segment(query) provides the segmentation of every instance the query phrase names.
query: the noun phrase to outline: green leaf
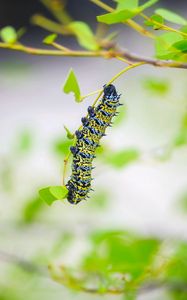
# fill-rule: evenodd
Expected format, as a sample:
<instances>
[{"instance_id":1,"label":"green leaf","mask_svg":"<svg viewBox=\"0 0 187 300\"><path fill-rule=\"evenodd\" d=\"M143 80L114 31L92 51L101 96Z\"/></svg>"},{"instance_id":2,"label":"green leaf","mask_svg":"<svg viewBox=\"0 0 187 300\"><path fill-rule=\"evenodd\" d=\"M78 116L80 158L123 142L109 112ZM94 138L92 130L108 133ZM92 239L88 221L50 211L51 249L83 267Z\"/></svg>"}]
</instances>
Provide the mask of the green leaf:
<instances>
[{"instance_id":1,"label":"green leaf","mask_svg":"<svg viewBox=\"0 0 187 300\"><path fill-rule=\"evenodd\" d=\"M71 140L66 138L67 137L63 137L55 141L54 146L54 150L58 155L62 156L67 155L68 151L70 147L73 143L73 142L72 138Z\"/></svg>"},{"instance_id":2,"label":"green leaf","mask_svg":"<svg viewBox=\"0 0 187 300\"><path fill-rule=\"evenodd\" d=\"M149 239L139 238L130 233L122 232L112 232L108 231L110 232L106 232L95 234L92 239L92 248L90 252L83 260L83 265L85 270L98 273L102 273L107 272L107 274L115 272L124 272L130 274L129 283L140 276L146 271L146 267L153 261L159 247L159 241L155 239Z\"/></svg>"},{"instance_id":3,"label":"green leaf","mask_svg":"<svg viewBox=\"0 0 187 300\"><path fill-rule=\"evenodd\" d=\"M64 128L66 132L67 136L67 138L71 140L75 138L74 137L75 135L71 133L69 129L64 125Z\"/></svg>"},{"instance_id":4,"label":"green leaf","mask_svg":"<svg viewBox=\"0 0 187 300\"><path fill-rule=\"evenodd\" d=\"M116 0L117 4L118 2L116 10L131 10L137 8L139 3L139 0Z\"/></svg>"},{"instance_id":5,"label":"green leaf","mask_svg":"<svg viewBox=\"0 0 187 300\"><path fill-rule=\"evenodd\" d=\"M33 138L32 133L28 130L26 129L22 131L16 138L15 148L14 152L19 153L17 154L21 154L26 153L30 151L33 145Z\"/></svg>"},{"instance_id":6,"label":"green leaf","mask_svg":"<svg viewBox=\"0 0 187 300\"><path fill-rule=\"evenodd\" d=\"M177 147L179 147L187 144L187 129L183 129L185 128L181 129L176 138L175 137L174 145Z\"/></svg>"},{"instance_id":7,"label":"green leaf","mask_svg":"<svg viewBox=\"0 0 187 300\"><path fill-rule=\"evenodd\" d=\"M41 199L45 201L48 205L51 205L54 201L58 200L51 194L50 189L50 187L46 187L48 188L44 188L40 190L39 191L39 195Z\"/></svg>"},{"instance_id":8,"label":"green leaf","mask_svg":"<svg viewBox=\"0 0 187 300\"><path fill-rule=\"evenodd\" d=\"M136 300L137 299L137 295L136 291L125 291L123 300Z\"/></svg>"},{"instance_id":9,"label":"green leaf","mask_svg":"<svg viewBox=\"0 0 187 300\"><path fill-rule=\"evenodd\" d=\"M71 23L67 25L68 29L72 31L75 35L76 36L78 41L81 46L89 50L95 51L93 50L98 50L99 47L95 37L89 25L84 22L78 21L74 21L76 22L71 22Z\"/></svg>"},{"instance_id":10,"label":"green leaf","mask_svg":"<svg viewBox=\"0 0 187 300\"><path fill-rule=\"evenodd\" d=\"M43 43L49 45L51 45L56 39L58 35L56 34L51 34L47 36L43 39Z\"/></svg>"},{"instance_id":11,"label":"green leaf","mask_svg":"<svg viewBox=\"0 0 187 300\"><path fill-rule=\"evenodd\" d=\"M18 40L26 33L27 29L25 27L21 27L21 28L17 30L17 40Z\"/></svg>"},{"instance_id":12,"label":"green leaf","mask_svg":"<svg viewBox=\"0 0 187 300\"><path fill-rule=\"evenodd\" d=\"M184 53L187 53L187 40L181 40L183 41L179 41L171 45L172 48L177 48L175 49L179 50Z\"/></svg>"},{"instance_id":13,"label":"green leaf","mask_svg":"<svg viewBox=\"0 0 187 300\"><path fill-rule=\"evenodd\" d=\"M105 157L105 162L113 166L114 167L118 168L122 168L130 163L135 161L138 160L138 159L140 155L139 151L135 149L127 149L120 151L112 153L111 153Z\"/></svg>"},{"instance_id":14,"label":"green leaf","mask_svg":"<svg viewBox=\"0 0 187 300\"><path fill-rule=\"evenodd\" d=\"M68 192L68 188L67 190L66 186L52 186L48 189L50 189L50 193L58 200L60 200L66 198Z\"/></svg>"},{"instance_id":15,"label":"green leaf","mask_svg":"<svg viewBox=\"0 0 187 300\"><path fill-rule=\"evenodd\" d=\"M97 20L102 23L109 24L113 24L117 23L124 22L129 19L133 17L138 14L139 11L135 10L120 10L122 11L117 11L110 13L98 16L97 15Z\"/></svg>"},{"instance_id":16,"label":"green leaf","mask_svg":"<svg viewBox=\"0 0 187 300\"><path fill-rule=\"evenodd\" d=\"M164 24L164 20L162 16L158 15L154 15L150 17L150 20L147 20L143 23L147 26L153 27L153 29L157 30L163 27L161 26ZM158 23L160 24L157 24Z\"/></svg>"},{"instance_id":17,"label":"green leaf","mask_svg":"<svg viewBox=\"0 0 187 300\"><path fill-rule=\"evenodd\" d=\"M123 0L117 2L119 3L117 7L117 8L114 12L98 16L97 15L97 20L102 23L109 24L113 24L123 22L134 17L147 8L159 1L157 0L151 0L142 5L138 7L137 8L138 1L132 1L126 0L128 1L121 1Z\"/></svg>"},{"instance_id":18,"label":"green leaf","mask_svg":"<svg viewBox=\"0 0 187 300\"><path fill-rule=\"evenodd\" d=\"M73 92L75 97L75 99L77 102L81 102L81 97L80 88L75 74L73 70L74 69L70 69L69 73L66 79L63 87L63 91L67 94L71 92Z\"/></svg>"},{"instance_id":19,"label":"green leaf","mask_svg":"<svg viewBox=\"0 0 187 300\"><path fill-rule=\"evenodd\" d=\"M160 0L150 0L148 1L142 5L140 7L141 11L142 11L152 6L158 2Z\"/></svg>"},{"instance_id":20,"label":"green leaf","mask_svg":"<svg viewBox=\"0 0 187 300\"><path fill-rule=\"evenodd\" d=\"M40 198L44 200L48 205L51 205L54 201L59 200L65 199L67 197L68 189L67 190L66 186L51 186L49 187L43 188L39 190L39 194Z\"/></svg>"},{"instance_id":21,"label":"green leaf","mask_svg":"<svg viewBox=\"0 0 187 300\"><path fill-rule=\"evenodd\" d=\"M180 29L181 32L186 33L187 33L187 24L186 26L182 26Z\"/></svg>"},{"instance_id":22,"label":"green leaf","mask_svg":"<svg viewBox=\"0 0 187 300\"><path fill-rule=\"evenodd\" d=\"M187 278L187 243L183 242L181 242L178 246L177 244L177 248L175 252L168 265L167 274L167 279L170 280L175 283L178 282L185 283L185 287L186 286ZM186 299L186 295L184 294L185 296L181 298L173 298L176 299L180 299L184 300ZM177 290L177 285L176 288Z\"/></svg>"},{"instance_id":23,"label":"green leaf","mask_svg":"<svg viewBox=\"0 0 187 300\"><path fill-rule=\"evenodd\" d=\"M179 131L179 132L176 137L174 141L174 145L178 147L182 146L187 144L187 113L183 116L182 121L181 127Z\"/></svg>"},{"instance_id":24,"label":"green leaf","mask_svg":"<svg viewBox=\"0 0 187 300\"><path fill-rule=\"evenodd\" d=\"M155 12L160 15L166 20L170 22L175 23L181 25L187 25L187 20L179 15L169 10L161 8L158 9L157 8Z\"/></svg>"},{"instance_id":25,"label":"green leaf","mask_svg":"<svg viewBox=\"0 0 187 300\"><path fill-rule=\"evenodd\" d=\"M6 27L5 26L2 30L1 28L0 35L0 36L3 42L10 44L14 44L17 40L17 35L16 31L13 27L9 26Z\"/></svg>"},{"instance_id":26,"label":"green leaf","mask_svg":"<svg viewBox=\"0 0 187 300\"><path fill-rule=\"evenodd\" d=\"M169 88L169 86L168 81L162 79L156 78L146 78L143 82L145 89L150 91L154 93L155 94L159 94L164 95L168 92Z\"/></svg>"},{"instance_id":27,"label":"green leaf","mask_svg":"<svg viewBox=\"0 0 187 300\"><path fill-rule=\"evenodd\" d=\"M176 51L173 51L176 49L171 49L171 46L172 44L181 40L183 40L182 36L180 34L171 32L170 33L166 33L156 38L155 46L156 54L157 57L163 59L174 59L176 54Z\"/></svg>"},{"instance_id":28,"label":"green leaf","mask_svg":"<svg viewBox=\"0 0 187 300\"><path fill-rule=\"evenodd\" d=\"M36 218L37 218L39 214L45 207L44 203L43 202L40 197L36 196L28 200L27 201L23 209L23 221L26 223L30 223L34 222Z\"/></svg>"}]
</instances>

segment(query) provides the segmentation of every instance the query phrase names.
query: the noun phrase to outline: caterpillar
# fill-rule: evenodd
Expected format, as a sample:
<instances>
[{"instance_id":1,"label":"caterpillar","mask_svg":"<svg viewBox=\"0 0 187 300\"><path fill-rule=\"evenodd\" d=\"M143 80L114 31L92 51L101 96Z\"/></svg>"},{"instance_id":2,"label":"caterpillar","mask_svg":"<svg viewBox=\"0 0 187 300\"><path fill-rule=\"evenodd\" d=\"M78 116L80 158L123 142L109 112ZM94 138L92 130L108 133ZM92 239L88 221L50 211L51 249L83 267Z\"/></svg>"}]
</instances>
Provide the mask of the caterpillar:
<instances>
[{"instance_id":1,"label":"caterpillar","mask_svg":"<svg viewBox=\"0 0 187 300\"><path fill-rule=\"evenodd\" d=\"M111 84L104 86L103 92L103 96L96 107L88 106L88 117L84 117L81 119L82 123L82 129L75 131L76 138L76 142L75 146L71 146L70 150L73 156L72 167L72 174L69 180L66 185L68 191L67 200L72 204L77 204L81 201L89 198L88 193L92 190L91 185L92 177L91 179L92 168L93 170L92 162L95 157L95 153L96 149L99 145L100 139L107 134L105 134L106 128L112 124L111 119L118 114L116 111L118 106L123 105L119 101L120 96L121 95L117 94L115 86Z\"/></svg>"}]
</instances>

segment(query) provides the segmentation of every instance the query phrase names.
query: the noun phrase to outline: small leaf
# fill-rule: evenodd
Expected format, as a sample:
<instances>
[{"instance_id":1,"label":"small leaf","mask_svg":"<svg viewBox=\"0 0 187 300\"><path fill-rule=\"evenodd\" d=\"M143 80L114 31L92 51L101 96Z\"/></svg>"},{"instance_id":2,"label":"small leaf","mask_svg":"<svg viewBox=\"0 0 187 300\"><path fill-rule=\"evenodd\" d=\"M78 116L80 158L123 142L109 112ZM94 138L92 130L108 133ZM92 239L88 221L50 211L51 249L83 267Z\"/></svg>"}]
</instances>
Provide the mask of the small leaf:
<instances>
[{"instance_id":1,"label":"small leaf","mask_svg":"<svg viewBox=\"0 0 187 300\"><path fill-rule=\"evenodd\" d=\"M174 141L174 145L178 147L182 146L187 144L187 113L185 114L184 115L182 119L181 126L179 132L176 137Z\"/></svg>"},{"instance_id":2,"label":"small leaf","mask_svg":"<svg viewBox=\"0 0 187 300\"><path fill-rule=\"evenodd\" d=\"M51 186L50 188L49 186L50 192L57 200L60 200L66 198L68 192L68 188L67 190L66 186Z\"/></svg>"},{"instance_id":3,"label":"small leaf","mask_svg":"<svg viewBox=\"0 0 187 300\"><path fill-rule=\"evenodd\" d=\"M141 10L142 11L152 6L158 2L160 0L150 0L148 1L139 7Z\"/></svg>"},{"instance_id":4,"label":"small leaf","mask_svg":"<svg viewBox=\"0 0 187 300\"><path fill-rule=\"evenodd\" d=\"M111 153L105 158L105 162L117 168L122 168L132 162L138 160L138 159L140 155L139 151L135 149L127 149L112 153Z\"/></svg>"},{"instance_id":5,"label":"small leaf","mask_svg":"<svg viewBox=\"0 0 187 300\"><path fill-rule=\"evenodd\" d=\"M66 132L67 136L67 138L71 140L72 139L74 139L74 134L72 134L68 128L64 125L64 128Z\"/></svg>"},{"instance_id":6,"label":"small leaf","mask_svg":"<svg viewBox=\"0 0 187 300\"><path fill-rule=\"evenodd\" d=\"M16 31L13 27L9 26L6 27L5 26L2 30L1 28L0 35L0 36L3 42L11 44L14 44L17 40L17 35Z\"/></svg>"},{"instance_id":7,"label":"small leaf","mask_svg":"<svg viewBox=\"0 0 187 300\"><path fill-rule=\"evenodd\" d=\"M180 29L181 32L186 33L187 33L187 24L186 26L182 26Z\"/></svg>"},{"instance_id":8,"label":"small leaf","mask_svg":"<svg viewBox=\"0 0 187 300\"><path fill-rule=\"evenodd\" d=\"M99 47L94 35L89 25L84 22L78 21L74 21L76 22L71 22L71 23L67 25L68 29L72 31L76 36L78 41L81 46L89 50L95 51L93 50L98 50Z\"/></svg>"},{"instance_id":9,"label":"small leaf","mask_svg":"<svg viewBox=\"0 0 187 300\"><path fill-rule=\"evenodd\" d=\"M28 199L23 209L23 221L26 223L31 223L35 221L39 214L45 207L45 206L43 202L40 197L36 196L34 198Z\"/></svg>"},{"instance_id":10,"label":"small leaf","mask_svg":"<svg viewBox=\"0 0 187 300\"><path fill-rule=\"evenodd\" d=\"M162 79L154 78L148 78L146 79L145 79L143 83L144 83L144 85L145 89L146 89L154 93L155 94L159 94L164 95L168 92L169 88L169 85L167 81Z\"/></svg>"},{"instance_id":11,"label":"small leaf","mask_svg":"<svg viewBox=\"0 0 187 300\"><path fill-rule=\"evenodd\" d=\"M117 11L110 13L108 13L103 15L97 16L97 20L102 23L109 24L113 24L117 23L124 22L129 19L133 17L139 13L139 11L135 10L120 10L122 11Z\"/></svg>"},{"instance_id":12,"label":"small leaf","mask_svg":"<svg viewBox=\"0 0 187 300\"><path fill-rule=\"evenodd\" d=\"M176 58L173 56L176 55L176 51L174 52L173 50L175 49L171 49L171 45L174 43L179 41L182 40L182 36L180 34L172 32L168 33L166 33L156 38L155 48L156 52L156 56L159 58L164 59L172 59Z\"/></svg>"},{"instance_id":13,"label":"small leaf","mask_svg":"<svg viewBox=\"0 0 187 300\"><path fill-rule=\"evenodd\" d=\"M49 45L51 45L56 39L58 35L56 34L51 34L47 36L43 39L43 43Z\"/></svg>"},{"instance_id":14,"label":"small leaf","mask_svg":"<svg viewBox=\"0 0 187 300\"><path fill-rule=\"evenodd\" d=\"M50 193L50 188L48 187L46 188L42 188L44 189L39 190L39 195L41 199L45 201L48 205L51 205L54 201L58 200Z\"/></svg>"},{"instance_id":15,"label":"small leaf","mask_svg":"<svg viewBox=\"0 0 187 300\"><path fill-rule=\"evenodd\" d=\"M119 1L118 0L119 4L114 12L105 14L103 15L97 16L97 20L100 22L107 24L113 24L123 22L134 17L147 8L159 1L157 0L151 0L142 5L138 7L137 6L137 1L121 1L123 0ZM128 7L128 9L123 9L126 7Z\"/></svg>"},{"instance_id":16,"label":"small leaf","mask_svg":"<svg viewBox=\"0 0 187 300\"><path fill-rule=\"evenodd\" d=\"M33 145L33 136L31 132L29 130L25 129L16 137L16 140L14 152L20 154L26 153L30 151Z\"/></svg>"},{"instance_id":17,"label":"small leaf","mask_svg":"<svg viewBox=\"0 0 187 300\"><path fill-rule=\"evenodd\" d=\"M52 187L47 187L39 190L39 194L40 198L44 200L48 205L51 205L54 201L59 200L65 199L67 195L68 191L68 189L64 186L50 186Z\"/></svg>"},{"instance_id":18,"label":"small leaf","mask_svg":"<svg viewBox=\"0 0 187 300\"><path fill-rule=\"evenodd\" d=\"M70 147L73 143L73 140L70 140L65 137L63 137L59 139L54 143L54 149L55 153L56 153L61 156L67 155L68 151Z\"/></svg>"},{"instance_id":19,"label":"small leaf","mask_svg":"<svg viewBox=\"0 0 187 300\"><path fill-rule=\"evenodd\" d=\"M179 15L169 10L161 8L158 9L157 8L155 12L160 15L166 20L170 22L175 23L181 25L187 25L187 20Z\"/></svg>"},{"instance_id":20,"label":"small leaf","mask_svg":"<svg viewBox=\"0 0 187 300\"><path fill-rule=\"evenodd\" d=\"M179 147L187 144L187 129L181 129L176 138L175 137L174 145L177 147Z\"/></svg>"},{"instance_id":21,"label":"small leaf","mask_svg":"<svg viewBox=\"0 0 187 300\"><path fill-rule=\"evenodd\" d=\"M124 9L131 10L137 8L139 3L139 0L116 0L117 4L118 2L116 10L126 10Z\"/></svg>"},{"instance_id":22,"label":"small leaf","mask_svg":"<svg viewBox=\"0 0 187 300\"><path fill-rule=\"evenodd\" d=\"M157 30L163 27L161 26L164 24L164 20L162 16L158 15L154 15L150 17L150 20L147 20L143 23L147 26L153 27L153 29ZM160 24L157 24L158 23Z\"/></svg>"},{"instance_id":23,"label":"small leaf","mask_svg":"<svg viewBox=\"0 0 187 300\"><path fill-rule=\"evenodd\" d=\"M18 29L17 34L17 40L19 40L26 32L26 28L24 27L20 27L22 28Z\"/></svg>"},{"instance_id":24,"label":"small leaf","mask_svg":"<svg viewBox=\"0 0 187 300\"><path fill-rule=\"evenodd\" d=\"M171 45L172 48L177 48L175 49L179 50L184 53L187 53L187 40L181 40L183 41L179 41Z\"/></svg>"},{"instance_id":25,"label":"small leaf","mask_svg":"<svg viewBox=\"0 0 187 300\"><path fill-rule=\"evenodd\" d=\"M75 74L73 70L74 69L70 69L69 73L65 81L65 83L63 87L63 91L67 94L71 92L73 92L75 97L75 99L77 102L81 102L81 97L80 88Z\"/></svg>"}]
</instances>

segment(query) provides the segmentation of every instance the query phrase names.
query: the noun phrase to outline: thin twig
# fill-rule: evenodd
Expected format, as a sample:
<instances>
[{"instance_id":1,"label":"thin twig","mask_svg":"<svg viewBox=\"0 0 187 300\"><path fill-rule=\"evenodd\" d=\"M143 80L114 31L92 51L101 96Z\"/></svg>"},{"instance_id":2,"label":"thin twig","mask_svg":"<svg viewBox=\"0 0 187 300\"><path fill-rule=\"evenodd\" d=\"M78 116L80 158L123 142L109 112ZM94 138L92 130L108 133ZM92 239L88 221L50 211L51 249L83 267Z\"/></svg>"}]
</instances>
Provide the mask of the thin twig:
<instances>
[{"instance_id":1,"label":"thin twig","mask_svg":"<svg viewBox=\"0 0 187 300\"><path fill-rule=\"evenodd\" d=\"M140 13L140 17L141 16L146 20L153 23L154 24L158 26L159 26L159 28L164 30L177 33L185 37L185 38L187 37L187 33L185 32L180 31L174 28L170 27L167 25L161 23L155 20L150 17L146 16L144 13Z\"/></svg>"}]
</instances>

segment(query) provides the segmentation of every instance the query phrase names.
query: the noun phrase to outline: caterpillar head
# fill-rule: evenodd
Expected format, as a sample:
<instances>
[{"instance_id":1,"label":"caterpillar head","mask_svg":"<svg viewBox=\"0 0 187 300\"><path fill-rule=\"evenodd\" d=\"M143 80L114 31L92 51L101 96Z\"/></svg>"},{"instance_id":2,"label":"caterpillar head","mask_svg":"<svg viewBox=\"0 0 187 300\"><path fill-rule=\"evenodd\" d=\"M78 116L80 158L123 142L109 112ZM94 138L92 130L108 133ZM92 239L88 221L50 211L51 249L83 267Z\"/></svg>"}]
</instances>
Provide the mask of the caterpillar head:
<instances>
[{"instance_id":1,"label":"caterpillar head","mask_svg":"<svg viewBox=\"0 0 187 300\"><path fill-rule=\"evenodd\" d=\"M104 97L110 98L108 97L112 96L117 96L117 94L115 86L111 84L107 85L104 85Z\"/></svg>"}]
</instances>

